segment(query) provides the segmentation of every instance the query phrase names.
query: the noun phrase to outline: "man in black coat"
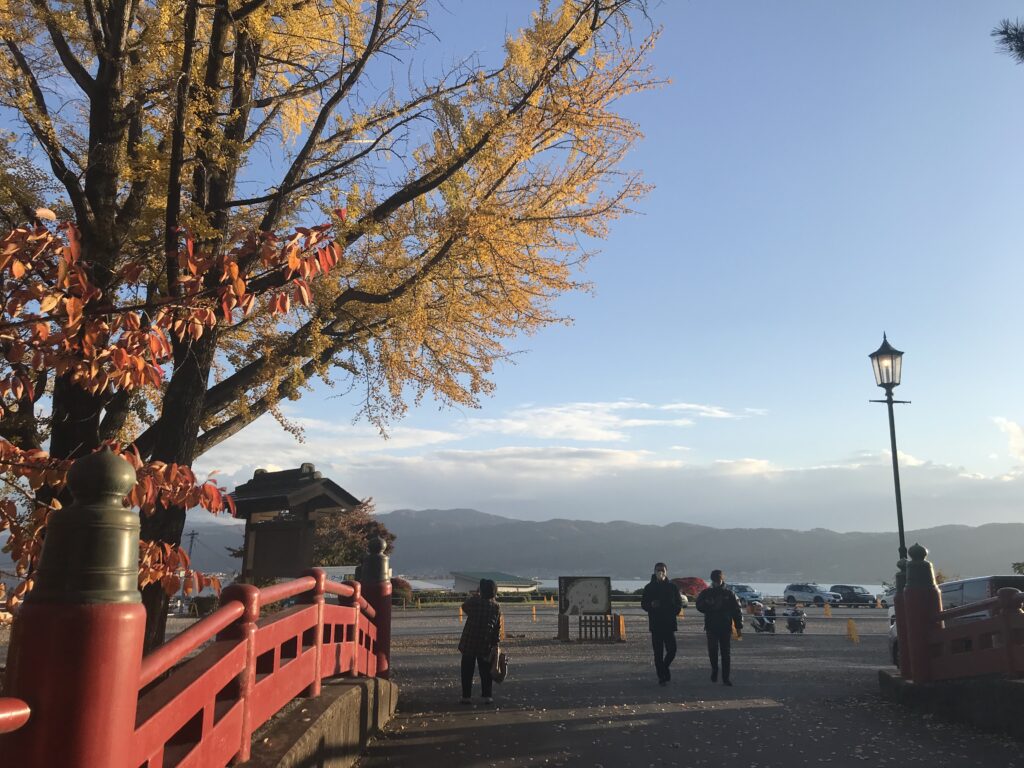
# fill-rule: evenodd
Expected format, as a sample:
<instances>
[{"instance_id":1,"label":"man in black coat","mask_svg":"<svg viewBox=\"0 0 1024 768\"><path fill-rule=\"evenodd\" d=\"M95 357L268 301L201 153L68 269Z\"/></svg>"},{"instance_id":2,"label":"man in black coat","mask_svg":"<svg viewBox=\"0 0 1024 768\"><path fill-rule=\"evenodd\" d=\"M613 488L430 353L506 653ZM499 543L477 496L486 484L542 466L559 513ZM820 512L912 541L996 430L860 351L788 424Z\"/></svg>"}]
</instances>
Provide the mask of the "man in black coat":
<instances>
[{"instance_id":1,"label":"man in black coat","mask_svg":"<svg viewBox=\"0 0 1024 768\"><path fill-rule=\"evenodd\" d=\"M719 669L719 651L721 656L722 683L731 687L730 674L732 628L735 623L738 638L742 629L742 614L738 600L733 592L725 586L724 576L721 570L716 569L711 572L710 577L712 585L698 595L696 604L697 610L704 614L709 656L712 670L711 675L712 682L717 682Z\"/></svg>"},{"instance_id":2,"label":"man in black coat","mask_svg":"<svg viewBox=\"0 0 1024 768\"><path fill-rule=\"evenodd\" d=\"M655 565L655 571L649 584L645 586L640 606L648 613L649 629L651 633L656 671L660 685L665 686L671 678L670 665L676 654L677 646L675 636L677 629L677 617L682 607L682 600L677 586L667 579L667 566L660 562Z\"/></svg>"}]
</instances>

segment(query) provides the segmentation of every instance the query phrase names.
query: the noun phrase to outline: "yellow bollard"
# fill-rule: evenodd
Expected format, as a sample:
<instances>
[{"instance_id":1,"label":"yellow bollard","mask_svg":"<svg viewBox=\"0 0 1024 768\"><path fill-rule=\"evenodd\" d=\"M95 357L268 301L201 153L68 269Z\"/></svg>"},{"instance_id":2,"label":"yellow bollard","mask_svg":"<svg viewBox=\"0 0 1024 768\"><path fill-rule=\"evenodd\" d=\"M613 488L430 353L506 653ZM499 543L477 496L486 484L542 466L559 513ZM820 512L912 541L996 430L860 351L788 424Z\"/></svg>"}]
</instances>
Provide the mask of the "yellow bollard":
<instances>
[{"instance_id":1,"label":"yellow bollard","mask_svg":"<svg viewBox=\"0 0 1024 768\"><path fill-rule=\"evenodd\" d=\"M462 623L464 620L464 616L462 607L460 605L458 615L459 619L459 623Z\"/></svg>"},{"instance_id":2,"label":"yellow bollard","mask_svg":"<svg viewBox=\"0 0 1024 768\"><path fill-rule=\"evenodd\" d=\"M532 619L533 623L537 623L537 614L536 605L532 605Z\"/></svg>"},{"instance_id":3,"label":"yellow bollard","mask_svg":"<svg viewBox=\"0 0 1024 768\"><path fill-rule=\"evenodd\" d=\"M824 608L824 618L832 618L832 611L830 603L825 603Z\"/></svg>"},{"instance_id":4,"label":"yellow bollard","mask_svg":"<svg viewBox=\"0 0 1024 768\"><path fill-rule=\"evenodd\" d=\"M847 621L847 636L850 641L855 644L859 644L859 636L855 622L852 618Z\"/></svg>"}]
</instances>

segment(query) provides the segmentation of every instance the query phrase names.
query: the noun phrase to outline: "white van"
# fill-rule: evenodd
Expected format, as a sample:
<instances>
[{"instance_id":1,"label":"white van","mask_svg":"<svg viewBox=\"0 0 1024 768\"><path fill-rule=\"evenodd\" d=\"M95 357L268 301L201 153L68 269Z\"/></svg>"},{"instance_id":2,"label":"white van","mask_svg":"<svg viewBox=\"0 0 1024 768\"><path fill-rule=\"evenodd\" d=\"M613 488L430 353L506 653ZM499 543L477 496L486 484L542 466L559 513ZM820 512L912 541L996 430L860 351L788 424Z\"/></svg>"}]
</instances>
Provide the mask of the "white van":
<instances>
[{"instance_id":1,"label":"white van","mask_svg":"<svg viewBox=\"0 0 1024 768\"><path fill-rule=\"evenodd\" d=\"M996 596L999 589L1009 587L1024 591L1024 575L1008 575L1006 576L989 576L945 582L939 586L942 597L942 608L945 610L984 600ZM950 623L961 623L990 617L993 613L990 609L981 611L953 619Z\"/></svg>"}]
</instances>

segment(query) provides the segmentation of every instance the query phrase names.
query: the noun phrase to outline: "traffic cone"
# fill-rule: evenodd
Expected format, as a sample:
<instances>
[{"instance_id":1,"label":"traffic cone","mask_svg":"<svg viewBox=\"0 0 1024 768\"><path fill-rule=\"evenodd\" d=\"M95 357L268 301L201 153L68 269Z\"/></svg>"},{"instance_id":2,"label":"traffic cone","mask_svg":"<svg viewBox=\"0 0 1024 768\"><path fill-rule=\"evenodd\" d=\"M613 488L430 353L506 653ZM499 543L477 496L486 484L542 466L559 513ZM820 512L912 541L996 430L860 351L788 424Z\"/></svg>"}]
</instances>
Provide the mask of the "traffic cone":
<instances>
[{"instance_id":1,"label":"traffic cone","mask_svg":"<svg viewBox=\"0 0 1024 768\"><path fill-rule=\"evenodd\" d=\"M875 606L877 608L881 608L882 606L880 597L876 597L876 601Z\"/></svg>"},{"instance_id":2,"label":"traffic cone","mask_svg":"<svg viewBox=\"0 0 1024 768\"><path fill-rule=\"evenodd\" d=\"M731 627L732 631L732 638L735 640L742 640L735 625L734 622Z\"/></svg>"},{"instance_id":3,"label":"traffic cone","mask_svg":"<svg viewBox=\"0 0 1024 768\"><path fill-rule=\"evenodd\" d=\"M847 621L847 636L850 641L855 644L859 644L859 636L855 622L852 618Z\"/></svg>"},{"instance_id":4,"label":"traffic cone","mask_svg":"<svg viewBox=\"0 0 1024 768\"><path fill-rule=\"evenodd\" d=\"M533 623L537 623L537 614L536 605L532 605L532 619Z\"/></svg>"},{"instance_id":5,"label":"traffic cone","mask_svg":"<svg viewBox=\"0 0 1024 768\"><path fill-rule=\"evenodd\" d=\"M464 620L464 616L462 607L460 605L458 615L460 625Z\"/></svg>"},{"instance_id":6,"label":"traffic cone","mask_svg":"<svg viewBox=\"0 0 1024 768\"><path fill-rule=\"evenodd\" d=\"M831 606L829 603L825 603L824 608L824 618L832 618L832 613Z\"/></svg>"}]
</instances>

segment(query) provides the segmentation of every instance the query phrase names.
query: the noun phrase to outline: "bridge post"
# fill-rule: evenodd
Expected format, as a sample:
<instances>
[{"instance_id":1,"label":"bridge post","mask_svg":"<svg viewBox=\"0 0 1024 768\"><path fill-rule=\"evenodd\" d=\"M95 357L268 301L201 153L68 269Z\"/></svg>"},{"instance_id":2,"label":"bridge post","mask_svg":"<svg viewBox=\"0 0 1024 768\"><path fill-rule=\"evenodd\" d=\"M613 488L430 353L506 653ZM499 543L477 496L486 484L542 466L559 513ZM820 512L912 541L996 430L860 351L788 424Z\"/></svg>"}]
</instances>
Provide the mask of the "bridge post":
<instances>
[{"instance_id":1,"label":"bridge post","mask_svg":"<svg viewBox=\"0 0 1024 768\"><path fill-rule=\"evenodd\" d=\"M391 601L392 590L388 557L384 553L386 542L377 536L369 541L369 552L360 567L358 577L362 587L362 595L374 609L376 613L375 623L377 632L377 677L389 678L389 665L392 610Z\"/></svg>"},{"instance_id":2,"label":"bridge post","mask_svg":"<svg viewBox=\"0 0 1024 768\"><path fill-rule=\"evenodd\" d=\"M244 642L245 646L245 666L237 677L238 697L242 704L239 750L235 758L236 762L244 762L250 759L251 749L253 698L253 691L256 681L256 635L260 613L260 590L253 585L236 583L222 590L219 605L223 606L233 601L239 601L243 606L243 615L234 623L228 626L217 635L218 640L227 639Z\"/></svg>"},{"instance_id":3,"label":"bridge post","mask_svg":"<svg viewBox=\"0 0 1024 768\"><path fill-rule=\"evenodd\" d=\"M906 617L906 626L908 637L907 654L911 659L912 680L917 683L930 681L932 677L930 658L929 639L932 630L940 625L939 616L942 609L940 592L936 584L932 564L926 560L927 550L916 542L908 551L911 560L907 565L907 575L906 586L903 593L903 606Z\"/></svg>"},{"instance_id":4,"label":"bridge post","mask_svg":"<svg viewBox=\"0 0 1024 768\"><path fill-rule=\"evenodd\" d=\"M74 503L51 514L33 591L29 593L14 622L8 657L6 693L26 701L32 711L25 727L3 737L0 748L4 763L25 768L60 766L64 768L130 768L145 626L145 613L138 588L139 515L122 503L137 479L133 467L107 448L76 460L67 479Z\"/></svg>"},{"instance_id":5,"label":"bridge post","mask_svg":"<svg viewBox=\"0 0 1024 768\"><path fill-rule=\"evenodd\" d=\"M350 599L350 604L356 608L356 629L351 640L352 644L351 655L351 667L347 675L350 677L358 677L358 668L359 645L358 627L361 619L361 611L359 607L360 602L362 586L360 582L355 580L347 580L343 583L353 588L353 593ZM362 567L357 566L357 571Z\"/></svg>"},{"instance_id":6,"label":"bridge post","mask_svg":"<svg viewBox=\"0 0 1024 768\"><path fill-rule=\"evenodd\" d=\"M313 682L306 690L304 695L308 697L316 697L321 694L322 686L322 678L325 601L327 574L322 568L313 568L304 572L303 576L312 576L316 581L314 589L302 596L298 602L305 604L312 604L316 606L316 612L317 620L314 639L315 661L315 673Z\"/></svg>"},{"instance_id":7,"label":"bridge post","mask_svg":"<svg viewBox=\"0 0 1024 768\"><path fill-rule=\"evenodd\" d=\"M913 679L913 660L909 651L909 642L906 615L906 610L904 606L904 591L906 587L907 573L907 560L902 559L897 562L898 570L895 577L896 589L893 601L897 630L897 647L899 655L899 667L901 676L905 679L909 680Z\"/></svg>"}]
</instances>

